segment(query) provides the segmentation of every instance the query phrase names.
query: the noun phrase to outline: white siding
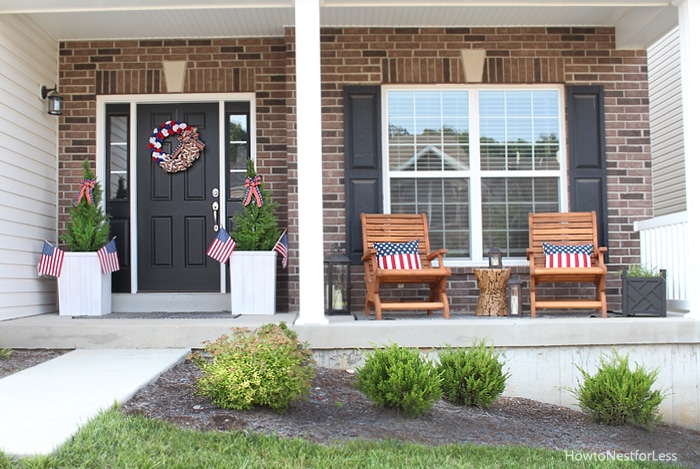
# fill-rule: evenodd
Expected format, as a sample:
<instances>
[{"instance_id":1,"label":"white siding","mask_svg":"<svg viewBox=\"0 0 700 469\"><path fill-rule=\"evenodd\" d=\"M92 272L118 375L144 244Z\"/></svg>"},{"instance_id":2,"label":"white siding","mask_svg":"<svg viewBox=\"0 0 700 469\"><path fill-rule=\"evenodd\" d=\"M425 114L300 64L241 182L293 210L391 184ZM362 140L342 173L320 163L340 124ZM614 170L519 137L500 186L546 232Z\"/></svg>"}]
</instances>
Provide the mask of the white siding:
<instances>
[{"instance_id":1,"label":"white siding","mask_svg":"<svg viewBox=\"0 0 700 469\"><path fill-rule=\"evenodd\" d=\"M684 211L686 207L686 196L684 171L683 118L681 83L679 30L676 28L648 49L648 58L652 167L652 184L654 217Z\"/></svg>"},{"instance_id":2,"label":"white siding","mask_svg":"<svg viewBox=\"0 0 700 469\"><path fill-rule=\"evenodd\" d=\"M57 82L58 42L46 35L24 15L0 15L0 320L36 314L56 311L55 279L39 278L36 269L44 239L55 242L57 237L57 135L59 119L46 113L46 103L40 97L40 85L54 86Z\"/></svg>"}]
</instances>

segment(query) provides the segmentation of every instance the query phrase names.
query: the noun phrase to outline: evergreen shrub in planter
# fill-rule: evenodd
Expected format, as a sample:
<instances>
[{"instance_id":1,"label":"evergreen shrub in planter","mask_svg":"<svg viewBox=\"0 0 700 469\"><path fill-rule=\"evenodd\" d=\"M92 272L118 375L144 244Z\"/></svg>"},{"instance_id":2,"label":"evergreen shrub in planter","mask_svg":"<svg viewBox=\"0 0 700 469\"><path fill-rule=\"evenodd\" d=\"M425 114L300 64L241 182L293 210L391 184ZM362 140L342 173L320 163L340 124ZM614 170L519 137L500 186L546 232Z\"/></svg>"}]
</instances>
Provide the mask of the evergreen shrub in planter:
<instances>
[{"instance_id":1,"label":"evergreen shrub in planter","mask_svg":"<svg viewBox=\"0 0 700 469\"><path fill-rule=\"evenodd\" d=\"M111 274L104 275L96 252L108 243L110 227L109 220L102 207L102 190L87 159L83 163L83 180L93 182L91 201L86 193L81 196L78 203L69 209L69 219L60 240L70 249L64 256L62 272L58 280L59 314L73 316L91 316L111 313Z\"/></svg>"},{"instance_id":2,"label":"evergreen shrub in planter","mask_svg":"<svg viewBox=\"0 0 700 469\"><path fill-rule=\"evenodd\" d=\"M622 304L623 314L627 316L646 315L661 316L666 317L666 271L644 266L634 265L623 271L622 280Z\"/></svg>"},{"instance_id":3,"label":"evergreen shrub in planter","mask_svg":"<svg viewBox=\"0 0 700 469\"><path fill-rule=\"evenodd\" d=\"M233 217L233 229L230 235L236 243L236 247L229 261L230 265L231 296L232 314L274 314L276 310L276 294L277 254L273 249L281 234L274 211L278 204L270 200L269 191L265 190L261 183L259 187L263 204L258 206L254 197L244 209ZM253 162L249 159L246 174L247 180L254 180L257 176Z\"/></svg>"}]
</instances>

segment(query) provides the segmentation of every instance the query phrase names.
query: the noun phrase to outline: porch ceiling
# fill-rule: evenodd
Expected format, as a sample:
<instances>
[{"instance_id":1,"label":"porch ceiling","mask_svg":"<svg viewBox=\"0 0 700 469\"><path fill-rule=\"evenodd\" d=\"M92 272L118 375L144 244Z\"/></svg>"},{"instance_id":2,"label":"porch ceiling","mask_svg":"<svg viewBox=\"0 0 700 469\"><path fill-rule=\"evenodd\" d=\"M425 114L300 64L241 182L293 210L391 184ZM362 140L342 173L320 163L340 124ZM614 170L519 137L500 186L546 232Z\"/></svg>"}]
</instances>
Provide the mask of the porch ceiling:
<instances>
[{"instance_id":1,"label":"porch ceiling","mask_svg":"<svg viewBox=\"0 0 700 469\"><path fill-rule=\"evenodd\" d=\"M519 0L321 0L321 26L389 26L393 27L508 26L607 26L616 27L618 48L645 48L678 23L677 10L670 0L588 0L566 1L544 0L533 1ZM55 40L191 38L266 36L281 36L285 26L294 25L294 0L207 0L203 2L188 0L169 0L165 5L154 3L144 4L143 0L122 0L118 2L106 0L0 0L0 14L26 15Z\"/></svg>"}]
</instances>

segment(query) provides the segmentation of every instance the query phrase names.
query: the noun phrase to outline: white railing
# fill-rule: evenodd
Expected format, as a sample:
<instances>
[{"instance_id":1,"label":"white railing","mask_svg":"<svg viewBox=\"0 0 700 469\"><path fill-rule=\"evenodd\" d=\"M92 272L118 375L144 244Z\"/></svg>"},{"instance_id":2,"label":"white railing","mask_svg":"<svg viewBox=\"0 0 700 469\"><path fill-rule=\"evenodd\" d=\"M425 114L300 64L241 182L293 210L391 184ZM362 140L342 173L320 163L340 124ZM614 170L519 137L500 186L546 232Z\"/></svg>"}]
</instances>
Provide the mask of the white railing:
<instances>
[{"instance_id":1,"label":"white railing","mask_svg":"<svg viewBox=\"0 0 700 469\"><path fill-rule=\"evenodd\" d=\"M640 233L640 251L641 264L666 270L667 288L667 301L669 310L676 310L685 311L689 310L689 305L687 293L688 287L687 282L685 254L687 245L687 212L680 212L674 214L666 215L634 223L634 229Z\"/></svg>"}]
</instances>

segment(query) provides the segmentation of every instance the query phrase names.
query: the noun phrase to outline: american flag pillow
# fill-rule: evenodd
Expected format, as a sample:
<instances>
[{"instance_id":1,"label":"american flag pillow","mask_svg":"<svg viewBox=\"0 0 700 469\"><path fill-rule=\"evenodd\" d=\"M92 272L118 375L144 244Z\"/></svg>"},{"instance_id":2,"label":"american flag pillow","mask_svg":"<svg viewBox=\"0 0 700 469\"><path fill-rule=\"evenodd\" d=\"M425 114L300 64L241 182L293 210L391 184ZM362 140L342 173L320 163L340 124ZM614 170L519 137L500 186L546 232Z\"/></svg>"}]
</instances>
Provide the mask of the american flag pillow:
<instances>
[{"instance_id":1,"label":"american flag pillow","mask_svg":"<svg viewBox=\"0 0 700 469\"><path fill-rule=\"evenodd\" d=\"M543 243L543 249L545 256L545 267L550 268L585 267L591 267L592 244L574 245L559 245Z\"/></svg>"},{"instance_id":2,"label":"american flag pillow","mask_svg":"<svg viewBox=\"0 0 700 469\"><path fill-rule=\"evenodd\" d=\"M381 269L392 270L406 270L421 269L420 257L418 253L418 248L419 240L416 240L404 243L380 242L374 242L373 245L377 252L378 267Z\"/></svg>"}]
</instances>

